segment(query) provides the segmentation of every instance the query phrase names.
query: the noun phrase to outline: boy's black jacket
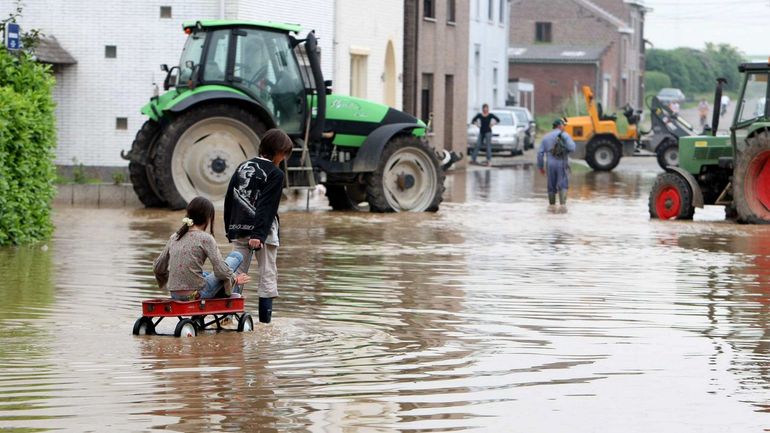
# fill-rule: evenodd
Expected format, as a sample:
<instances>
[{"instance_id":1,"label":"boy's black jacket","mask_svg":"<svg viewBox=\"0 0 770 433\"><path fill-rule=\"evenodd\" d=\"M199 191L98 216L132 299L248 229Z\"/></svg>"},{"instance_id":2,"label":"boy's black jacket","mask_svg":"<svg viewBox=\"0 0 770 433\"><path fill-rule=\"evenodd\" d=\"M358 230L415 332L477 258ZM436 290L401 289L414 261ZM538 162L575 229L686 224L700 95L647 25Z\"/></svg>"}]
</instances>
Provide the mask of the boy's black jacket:
<instances>
[{"instance_id":1,"label":"boy's black jacket","mask_svg":"<svg viewBox=\"0 0 770 433\"><path fill-rule=\"evenodd\" d=\"M254 158L239 165L232 177L228 187L224 205L224 218L225 228L228 240L246 237L253 239L259 239L263 244L268 235L273 221L277 216L278 208L280 202L284 179L283 171L278 168L269 160L258 158Z\"/></svg>"}]
</instances>

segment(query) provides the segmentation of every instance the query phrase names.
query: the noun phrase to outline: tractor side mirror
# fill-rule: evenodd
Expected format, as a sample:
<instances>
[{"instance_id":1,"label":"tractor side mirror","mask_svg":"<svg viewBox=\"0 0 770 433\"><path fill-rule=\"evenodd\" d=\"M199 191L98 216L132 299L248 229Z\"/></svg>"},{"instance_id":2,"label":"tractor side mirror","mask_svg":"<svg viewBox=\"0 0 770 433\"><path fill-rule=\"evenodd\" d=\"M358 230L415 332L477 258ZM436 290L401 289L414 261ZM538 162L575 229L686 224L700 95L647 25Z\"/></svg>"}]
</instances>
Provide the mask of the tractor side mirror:
<instances>
[{"instance_id":1,"label":"tractor side mirror","mask_svg":"<svg viewBox=\"0 0 770 433\"><path fill-rule=\"evenodd\" d=\"M325 93L328 95L333 93L332 84L332 80L326 80L324 81Z\"/></svg>"},{"instance_id":2,"label":"tractor side mirror","mask_svg":"<svg viewBox=\"0 0 770 433\"><path fill-rule=\"evenodd\" d=\"M161 64L160 66L160 70L163 72L168 72L169 70L169 68L167 64Z\"/></svg>"}]
</instances>

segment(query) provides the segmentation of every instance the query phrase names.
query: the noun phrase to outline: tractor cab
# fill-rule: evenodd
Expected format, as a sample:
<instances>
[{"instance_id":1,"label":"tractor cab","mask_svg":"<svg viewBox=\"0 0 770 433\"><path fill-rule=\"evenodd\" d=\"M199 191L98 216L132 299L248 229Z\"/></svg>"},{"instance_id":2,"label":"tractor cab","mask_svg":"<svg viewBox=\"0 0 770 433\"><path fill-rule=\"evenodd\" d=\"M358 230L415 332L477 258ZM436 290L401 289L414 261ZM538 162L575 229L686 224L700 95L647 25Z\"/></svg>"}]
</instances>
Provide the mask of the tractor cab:
<instances>
[{"instance_id":1,"label":"tractor cab","mask_svg":"<svg viewBox=\"0 0 770 433\"><path fill-rule=\"evenodd\" d=\"M188 38L183 49L179 65L170 69L163 67L167 72L165 89L176 87L176 96L207 86L224 86L223 91L240 93L259 104L273 120L275 125L291 135L301 135L306 119L308 101L307 96L318 83L324 83L323 78L313 76L310 57L317 57L315 52L307 53L300 49L300 45L309 41L315 46L315 41L312 33L304 40L297 40L289 32L299 32L299 26L270 23L198 22L183 25ZM306 61L301 66L298 59Z\"/></svg>"}]
</instances>

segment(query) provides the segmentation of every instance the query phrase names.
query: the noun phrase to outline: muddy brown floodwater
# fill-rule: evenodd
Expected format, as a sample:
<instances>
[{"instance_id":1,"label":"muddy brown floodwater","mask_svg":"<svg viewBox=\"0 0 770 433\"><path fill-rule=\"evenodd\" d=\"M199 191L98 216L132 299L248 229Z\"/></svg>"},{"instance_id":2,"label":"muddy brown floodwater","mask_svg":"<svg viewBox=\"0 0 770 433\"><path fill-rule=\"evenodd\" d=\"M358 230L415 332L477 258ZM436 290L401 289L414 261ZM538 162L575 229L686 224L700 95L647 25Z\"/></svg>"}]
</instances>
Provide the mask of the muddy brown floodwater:
<instances>
[{"instance_id":1,"label":"muddy brown floodwater","mask_svg":"<svg viewBox=\"0 0 770 433\"><path fill-rule=\"evenodd\" d=\"M140 299L164 295L154 284L150 265L183 215L177 211L56 208L57 231L47 248L0 248L0 431L19 431L338 432L754 432L770 426L770 270L770 233L766 227L737 225L723 221L721 208L698 210L695 222L660 222L648 220L647 195L658 169L654 159L625 159L614 173L574 173L569 214L546 214L544 180L530 165L472 170L449 177L446 201L438 214L334 213L326 210L323 197L313 197L306 213L303 200L285 203L279 260L281 297L276 301L272 325L258 325L255 333L206 333L195 338L134 337L130 329L140 313ZM253 297L246 307L256 310Z\"/></svg>"}]
</instances>

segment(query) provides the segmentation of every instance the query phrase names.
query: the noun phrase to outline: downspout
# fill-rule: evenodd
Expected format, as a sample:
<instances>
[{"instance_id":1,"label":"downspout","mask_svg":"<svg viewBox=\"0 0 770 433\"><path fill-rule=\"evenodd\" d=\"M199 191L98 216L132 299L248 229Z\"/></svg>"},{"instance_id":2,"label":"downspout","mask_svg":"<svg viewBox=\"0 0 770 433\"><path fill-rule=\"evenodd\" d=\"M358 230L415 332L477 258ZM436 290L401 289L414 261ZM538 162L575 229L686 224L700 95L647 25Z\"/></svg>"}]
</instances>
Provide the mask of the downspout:
<instances>
[{"instance_id":1,"label":"downspout","mask_svg":"<svg viewBox=\"0 0 770 433\"><path fill-rule=\"evenodd\" d=\"M220 3L219 7L220 9L219 18L223 20L225 19L225 4L226 0L220 0Z\"/></svg>"},{"instance_id":2,"label":"downspout","mask_svg":"<svg viewBox=\"0 0 770 433\"><path fill-rule=\"evenodd\" d=\"M420 42L419 33L419 28L421 20L419 1L414 1L416 14L415 25L415 35L414 58L414 62L413 93L414 97L413 102L413 114L418 118L421 116L417 109L418 103L421 99L421 89L418 89L419 67L418 69L419 57L419 46Z\"/></svg>"}]
</instances>

